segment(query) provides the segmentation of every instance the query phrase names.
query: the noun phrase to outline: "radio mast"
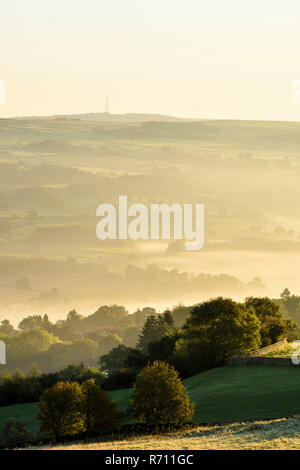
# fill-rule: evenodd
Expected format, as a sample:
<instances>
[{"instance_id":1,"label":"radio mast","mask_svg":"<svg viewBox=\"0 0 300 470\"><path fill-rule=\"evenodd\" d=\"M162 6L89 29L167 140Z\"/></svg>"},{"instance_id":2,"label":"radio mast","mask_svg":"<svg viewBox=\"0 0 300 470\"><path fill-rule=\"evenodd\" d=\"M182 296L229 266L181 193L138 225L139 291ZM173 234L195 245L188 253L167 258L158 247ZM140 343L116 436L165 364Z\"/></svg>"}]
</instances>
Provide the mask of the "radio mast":
<instances>
[{"instance_id":1,"label":"radio mast","mask_svg":"<svg viewBox=\"0 0 300 470\"><path fill-rule=\"evenodd\" d=\"M109 114L109 105L108 96L106 96L105 109L105 113Z\"/></svg>"}]
</instances>

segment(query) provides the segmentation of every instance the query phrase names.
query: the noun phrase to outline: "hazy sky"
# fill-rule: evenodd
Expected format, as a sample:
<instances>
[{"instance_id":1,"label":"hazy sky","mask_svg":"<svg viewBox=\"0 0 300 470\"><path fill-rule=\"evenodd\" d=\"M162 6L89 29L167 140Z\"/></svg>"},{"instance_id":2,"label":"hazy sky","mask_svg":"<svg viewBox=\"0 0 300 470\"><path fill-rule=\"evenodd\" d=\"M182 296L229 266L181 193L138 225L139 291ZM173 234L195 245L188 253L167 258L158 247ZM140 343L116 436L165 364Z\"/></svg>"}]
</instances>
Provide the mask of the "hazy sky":
<instances>
[{"instance_id":1,"label":"hazy sky","mask_svg":"<svg viewBox=\"0 0 300 470\"><path fill-rule=\"evenodd\" d=\"M104 111L105 95L109 96L111 112L119 113L132 112L161 113L187 117L300 120L300 105L292 105L292 82L300 78L300 0L48 0L0 0L0 30L1 46L0 79L6 83L7 103L0 106L0 116L31 115L59 113L98 112Z\"/></svg>"}]
</instances>

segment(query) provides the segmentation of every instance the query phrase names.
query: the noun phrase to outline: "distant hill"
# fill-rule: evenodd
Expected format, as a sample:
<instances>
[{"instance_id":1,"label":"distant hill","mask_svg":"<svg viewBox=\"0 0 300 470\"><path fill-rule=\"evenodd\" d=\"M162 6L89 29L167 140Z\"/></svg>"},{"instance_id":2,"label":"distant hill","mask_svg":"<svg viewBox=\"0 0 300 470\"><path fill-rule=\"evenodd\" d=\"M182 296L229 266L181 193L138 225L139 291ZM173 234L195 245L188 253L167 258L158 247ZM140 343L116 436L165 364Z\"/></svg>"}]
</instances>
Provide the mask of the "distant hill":
<instances>
[{"instance_id":1,"label":"distant hill","mask_svg":"<svg viewBox=\"0 0 300 470\"><path fill-rule=\"evenodd\" d=\"M177 119L166 116L145 114L112 115L108 113L82 115L88 120L87 116L102 116L103 121L95 121L81 120L75 117L79 115L26 118L0 118L0 138L12 143L21 142L31 145L35 143L47 149L49 144L61 150L80 153L88 141L92 142L110 140L136 140L179 141L196 141L215 146L221 145L238 147L240 152L247 154L256 151L270 151L281 152L284 157L288 151L299 155L300 141L300 122L224 120L193 120L163 121L163 119ZM110 121L114 116L125 119L123 121ZM48 140L55 140L56 142L50 144ZM23 150L30 150L29 146ZM136 121L139 116L140 122ZM245 156L251 158L251 155Z\"/></svg>"},{"instance_id":2,"label":"distant hill","mask_svg":"<svg viewBox=\"0 0 300 470\"><path fill-rule=\"evenodd\" d=\"M108 113L102 112L104 113L91 113L77 114L63 115L41 116L22 117L22 119L57 120L75 120L95 122L118 122L122 123L135 122L147 122L151 121L170 122L179 122L192 121L195 119L187 119L158 114L131 113L123 114L114 114Z\"/></svg>"}]
</instances>

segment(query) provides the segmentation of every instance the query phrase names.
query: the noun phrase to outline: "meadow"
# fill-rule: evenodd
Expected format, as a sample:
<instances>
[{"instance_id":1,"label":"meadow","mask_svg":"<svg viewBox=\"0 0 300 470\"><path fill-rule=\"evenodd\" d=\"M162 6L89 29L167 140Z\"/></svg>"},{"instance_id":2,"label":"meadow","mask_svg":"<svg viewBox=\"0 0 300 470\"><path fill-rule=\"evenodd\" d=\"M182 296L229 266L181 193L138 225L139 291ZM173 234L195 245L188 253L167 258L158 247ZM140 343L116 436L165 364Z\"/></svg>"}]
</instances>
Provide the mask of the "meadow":
<instances>
[{"instance_id":1,"label":"meadow","mask_svg":"<svg viewBox=\"0 0 300 470\"><path fill-rule=\"evenodd\" d=\"M300 413L299 391L300 387L300 373L298 367L280 367L258 366L235 367L225 366L198 374L183 381L191 400L196 405L193 421L199 428L175 433L168 437L158 438L154 436L152 441L147 437L129 438L128 442L122 442L122 437L117 444L110 441L99 445L107 449L114 448L114 444L119 448L178 448L199 448L194 446L210 446L224 448L228 445L239 448L245 447L247 443L242 444L243 438L253 436L254 448L267 445L268 436L278 434L278 446L284 443L286 438L280 435L281 431L289 441L289 432L297 434L299 430L300 421L291 419ZM25 423L28 429L35 434L38 430L38 423L36 419L38 408L38 403L30 403L4 407L0 407L0 428L7 417L14 417ZM127 413L132 393L132 389L110 391L111 398L117 403L119 409ZM124 424L132 422L128 414L124 419Z\"/></svg>"},{"instance_id":2,"label":"meadow","mask_svg":"<svg viewBox=\"0 0 300 470\"><path fill-rule=\"evenodd\" d=\"M193 429L159 435L135 436L136 437L122 436L118 439L106 440L95 440L89 443L80 442L67 445L53 446L45 446L44 449L63 450L174 450L299 450L300 442L300 417L296 416L292 418L261 421L257 421L249 423L233 423L228 425L218 426L199 426Z\"/></svg>"}]
</instances>

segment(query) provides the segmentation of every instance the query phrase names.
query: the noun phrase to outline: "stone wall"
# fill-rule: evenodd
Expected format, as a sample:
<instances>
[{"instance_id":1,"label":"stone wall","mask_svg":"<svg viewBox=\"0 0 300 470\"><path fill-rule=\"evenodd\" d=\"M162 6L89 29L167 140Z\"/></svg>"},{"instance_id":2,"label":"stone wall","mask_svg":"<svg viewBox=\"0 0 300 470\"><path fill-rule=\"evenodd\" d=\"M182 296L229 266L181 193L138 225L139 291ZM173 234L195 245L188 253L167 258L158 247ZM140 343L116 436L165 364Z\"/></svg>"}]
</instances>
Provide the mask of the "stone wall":
<instances>
[{"instance_id":1,"label":"stone wall","mask_svg":"<svg viewBox=\"0 0 300 470\"><path fill-rule=\"evenodd\" d=\"M268 352L280 350L286 347L288 343L286 338L283 340L266 347L259 350L250 352L247 356L239 357L240 356L230 357L227 362L228 365L237 366L255 365L276 366L293 366L292 358L276 357L264 357Z\"/></svg>"}]
</instances>

